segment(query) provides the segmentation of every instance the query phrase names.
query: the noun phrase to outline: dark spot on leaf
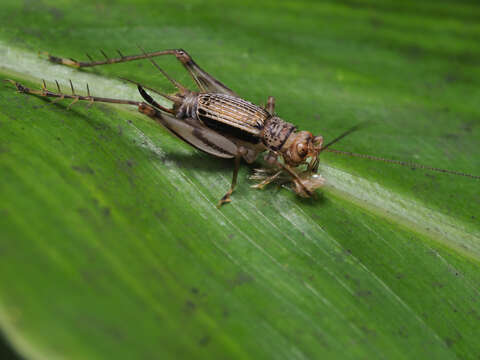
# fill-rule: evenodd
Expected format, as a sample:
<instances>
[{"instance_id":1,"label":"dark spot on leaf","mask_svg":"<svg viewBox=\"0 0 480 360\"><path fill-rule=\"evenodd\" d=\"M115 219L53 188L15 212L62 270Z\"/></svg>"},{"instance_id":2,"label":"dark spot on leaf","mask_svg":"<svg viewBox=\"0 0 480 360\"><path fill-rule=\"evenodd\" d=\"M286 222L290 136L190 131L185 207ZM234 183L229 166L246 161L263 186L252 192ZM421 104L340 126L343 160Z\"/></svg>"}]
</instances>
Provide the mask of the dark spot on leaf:
<instances>
[{"instance_id":1,"label":"dark spot on leaf","mask_svg":"<svg viewBox=\"0 0 480 360\"><path fill-rule=\"evenodd\" d=\"M442 136L444 137L444 138L448 140L456 140L460 138L461 137L457 134L453 133L448 133Z\"/></svg>"},{"instance_id":2,"label":"dark spot on leaf","mask_svg":"<svg viewBox=\"0 0 480 360\"><path fill-rule=\"evenodd\" d=\"M422 57L423 53L422 49L416 45L411 45L405 47L404 51L407 56L412 59L418 59Z\"/></svg>"},{"instance_id":3,"label":"dark spot on leaf","mask_svg":"<svg viewBox=\"0 0 480 360\"><path fill-rule=\"evenodd\" d=\"M375 337L376 335L376 331L372 329L371 329L365 325L361 325L360 328L364 333L366 335L371 337Z\"/></svg>"},{"instance_id":4,"label":"dark spot on leaf","mask_svg":"<svg viewBox=\"0 0 480 360\"><path fill-rule=\"evenodd\" d=\"M167 212L166 208L162 208L159 210L154 211L154 215L160 220L166 220L167 216Z\"/></svg>"},{"instance_id":5,"label":"dark spot on leaf","mask_svg":"<svg viewBox=\"0 0 480 360\"><path fill-rule=\"evenodd\" d=\"M188 312L192 312L196 309L196 305L193 301L189 300L188 299L185 303L185 310Z\"/></svg>"},{"instance_id":6,"label":"dark spot on leaf","mask_svg":"<svg viewBox=\"0 0 480 360\"><path fill-rule=\"evenodd\" d=\"M208 345L209 341L210 343L210 338L209 336L205 336L203 337L199 340L199 344L200 346L204 346Z\"/></svg>"},{"instance_id":7,"label":"dark spot on leaf","mask_svg":"<svg viewBox=\"0 0 480 360\"><path fill-rule=\"evenodd\" d=\"M55 20L59 20L63 19L64 15L63 11L57 8L53 7L49 7L48 11L52 16Z\"/></svg>"},{"instance_id":8,"label":"dark spot on leaf","mask_svg":"<svg viewBox=\"0 0 480 360\"><path fill-rule=\"evenodd\" d=\"M89 210L86 208L78 208L77 211L80 215L85 216L89 215Z\"/></svg>"},{"instance_id":9,"label":"dark spot on leaf","mask_svg":"<svg viewBox=\"0 0 480 360\"><path fill-rule=\"evenodd\" d=\"M102 210L103 215L106 217L110 217L111 213L111 212L110 208L106 207L105 206Z\"/></svg>"},{"instance_id":10,"label":"dark spot on leaf","mask_svg":"<svg viewBox=\"0 0 480 360\"><path fill-rule=\"evenodd\" d=\"M474 309L472 309L467 313L470 317L471 316L480 321L480 316L478 312Z\"/></svg>"},{"instance_id":11,"label":"dark spot on leaf","mask_svg":"<svg viewBox=\"0 0 480 360\"><path fill-rule=\"evenodd\" d=\"M408 338L408 333L406 328L404 327L403 327L398 330L398 335L403 338Z\"/></svg>"},{"instance_id":12,"label":"dark spot on leaf","mask_svg":"<svg viewBox=\"0 0 480 360\"><path fill-rule=\"evenodd\" d=\"M82 166L78 166L74 165L73 167L72 165L72 169L80 173L85 174L93 174L95 173L93 169L92 169L87 165Z\"/></svg>"},{"instance_id":13,"label":"dark spot on leaf","mask_svg":"<svg viewBox=\"0 0 480 360\"><path fill-rule=\"evenodd\" d=\"M449 347L450 347L454 345L455 341L452 339L447 337L446 339L445 337L445 342L448 348Z\"/></svg>"},{"instance_id":14,"label":"dark spot on leaf","mask_svg":"<svg viewBox=\"0 0 480 360\"><path fill-rule=\"evenodd\" d=\"M444 81L450 84L451 83L457 82L459 80L459 76L458 75L453 73L450 73L446 75L444 79L446 80Z\"/></svg>"},{"instance_id":15,"label":"dark spot on leaf","mask_svg":"<svg viewBox=\"0 0 480 360\"><path fill-rule=\"evenodd\" d=\"M248 274L243 272L239 272L235 277L235 278L230 281L232 288L243 285L243 284L248 283L253 281L253 278Z\"/></svg>"},{"instance_id":16,"label":"dark spot on leaf","mask_svg":"<svg viewBox=\"0 0 480 360\"><path fill-rule=\"evenodd\" d=\"M377 28L383 26L384 24L384 23L380 18L376 17L371 17L370 19L370 23L373 27Z\"/></svg>"},{"instance_id":17,"label":"dark spot on leaf","mask_svg":"<svg viewBox=\"0 0 480 360\"><path fill-rule=\"evenodd\" d=\"M136 164L135 160L131 159L127 159L129 160L126 160L126 165L129 167L134 167Z\"/></svg>"},{"instance_id":18,"label":"dark spot on leaf","mask_svg":"<svg viewBox=\"0 0 480 360\"><path fill-rule=\"evenodd\" d=\"M478 125L477 121L473 120L465 122L461 125L461 129L466 132L469 133L471 133L472 132L474 127Z\"/></svg>"},{"instance_id":19,"label":"dark spot on leaf","mask_svg":"<svg viewBox=\"0 0 480 360\"><path fill-rule=\"evenodd\" d=\"M200 291L196 288L194 286L191 290L192 293L194 294L198 294L199 292Z\"/></svg>"},{"instance_id":20,"label":"dark spot on leaf","mask_svg":"<svg viewBox=\"0 0 480 360\"><path fill-rule=\"evenodd\" d=\"M355 292L356 296L363 297L368 297L372 295L372 292L369 290L359 290Z\"/></svg>"}]
</instances>

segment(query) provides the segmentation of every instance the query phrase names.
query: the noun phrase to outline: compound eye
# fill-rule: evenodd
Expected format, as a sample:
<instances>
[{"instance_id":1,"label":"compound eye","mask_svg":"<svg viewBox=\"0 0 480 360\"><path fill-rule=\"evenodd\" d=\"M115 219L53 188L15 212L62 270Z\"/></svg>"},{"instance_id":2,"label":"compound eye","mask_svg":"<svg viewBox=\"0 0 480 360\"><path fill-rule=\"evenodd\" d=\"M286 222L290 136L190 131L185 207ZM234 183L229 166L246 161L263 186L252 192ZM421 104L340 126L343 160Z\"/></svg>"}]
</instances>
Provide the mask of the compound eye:
<instances>
[{"instance_id":1,"label":"compound eye","mask_svg":"<svg viewBox=\"0 0 480 360\"><path fill-rule=\"evenodd\" d=\"M303 143L301 143L297 145L297 151L300 157L304 158L307 154L307 146Z\"/></svg>"}]
</instances>

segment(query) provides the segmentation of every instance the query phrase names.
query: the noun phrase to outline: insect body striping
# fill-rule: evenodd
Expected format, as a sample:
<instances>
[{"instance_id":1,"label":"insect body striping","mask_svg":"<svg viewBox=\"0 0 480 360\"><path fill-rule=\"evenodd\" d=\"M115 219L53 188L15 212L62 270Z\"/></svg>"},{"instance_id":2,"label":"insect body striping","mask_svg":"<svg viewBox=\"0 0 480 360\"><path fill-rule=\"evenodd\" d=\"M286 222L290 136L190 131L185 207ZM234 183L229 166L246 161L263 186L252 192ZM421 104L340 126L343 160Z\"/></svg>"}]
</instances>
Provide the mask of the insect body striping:
<instances>
[{"instance_id":1,"label":"insect body striping","mask_svg":"<svg viewBox=\"0 0 480 360\"><path fill-rule=\"evenodd\" d=\"M249 102L239 98L223 94L199 94L197 98L196 112L194 117L204 122L206 126L222 132L235 134L237 136L239 135L249 142L256 143L260 142L260 136L265 122L271 115L264 109Z\"/></svg>"}]
</instances>

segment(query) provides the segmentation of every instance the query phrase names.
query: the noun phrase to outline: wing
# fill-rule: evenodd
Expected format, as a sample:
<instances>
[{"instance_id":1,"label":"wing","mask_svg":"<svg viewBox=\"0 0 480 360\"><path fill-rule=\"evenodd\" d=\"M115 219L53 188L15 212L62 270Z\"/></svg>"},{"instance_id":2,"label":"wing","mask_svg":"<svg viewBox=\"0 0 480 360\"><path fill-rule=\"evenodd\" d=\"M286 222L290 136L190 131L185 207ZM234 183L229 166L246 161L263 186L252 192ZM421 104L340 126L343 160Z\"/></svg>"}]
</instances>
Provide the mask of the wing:
<instances>
[{"instance_id":1,"label":"wing","mask_svg":"<svg viewBox=\"0 0 480 360\"><path fill-rule=\"evenodd\" d=\"M222 134L231 136L257 145L261 140L261 135L265 121L270 115L266 110L260 107L242 99L228 95L215 93L216 94L207 93L203 94L199 94L197 98L196 116L205 126Z\"/></svg>"},{"instance_id":2,"label":"wing","mask_svg":"<svg viewBox=\"0 0 480 360\"><path fill-rule=\"evenodd\" d=\"M224 158L234 158L238 151L237 145L227 138L204 126L199 121L192 119L178 119L170 115L157 111L153 114L146 114L148 115L160 123L172 133L179 138L197 149L217 157Z\"/></svg>"}]
</instances>

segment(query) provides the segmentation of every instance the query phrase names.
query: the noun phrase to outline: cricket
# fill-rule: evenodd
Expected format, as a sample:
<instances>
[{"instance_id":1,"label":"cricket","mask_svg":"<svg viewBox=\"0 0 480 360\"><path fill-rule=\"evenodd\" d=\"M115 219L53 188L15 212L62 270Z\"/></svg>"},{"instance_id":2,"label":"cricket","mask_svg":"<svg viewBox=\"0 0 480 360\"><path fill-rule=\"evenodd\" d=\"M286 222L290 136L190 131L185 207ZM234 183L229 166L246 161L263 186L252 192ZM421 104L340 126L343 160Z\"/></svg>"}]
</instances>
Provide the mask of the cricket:
<instances>
[{"instance_id":1,"label":"cricket","mask_svg":"<svg viewBox=\"0 0 480 360\"><path fill-rule=\"evenodd\" d=\"M113 103L137 106L139 112L151 118L181 140L199 150L216 157L234 160L234 169L230 188L218 202L218 208L231 201L231 196L236 186L238 173L242 159L248 164L253 164L263 152L266 168L256 169L250 179L259 180L253 187L260 190L270 183L287 184L300 197L308 198L315 195L315 190L324 185L325 180L318 172L320 152L325 151L391 163L412 168L419 168L478 179L479 176L412 163L343 151L334 150L329 147L360 127L356 125L325 145L321 135L313 135L310 131L298 130L295 125L284 120L275 114L275 97L269 96L265 106L259 106L243 99L232 90L198 66L187 52L181 49L172 49L147 53L143 48L139 47L141 54L125 56L118 51L120 57L110 58L102 50L105 60L95 61L87 54L90 61L82 62L71 59L47 55L50 62L77 68L90 67L146 59L176 87L175 94L166 94L150 87L128 79L122 79L136 85L143 101L99 97L90 95L90 90L87 83L87 95L77 95L70 80L71 94L64 93L56 80L57 92L49 90L44 80L41 89L31 89L9 78L4 81L13 83L19 93L55 98L54 102L65 99L73 99L68 108L79 101ZM172 54L187 70L197 86L199 91L190 90L168 75L152 58ZM155 93L171 103L171 107L165 107L154 100L150 93Z\"/></svg>"}]
</instances>

